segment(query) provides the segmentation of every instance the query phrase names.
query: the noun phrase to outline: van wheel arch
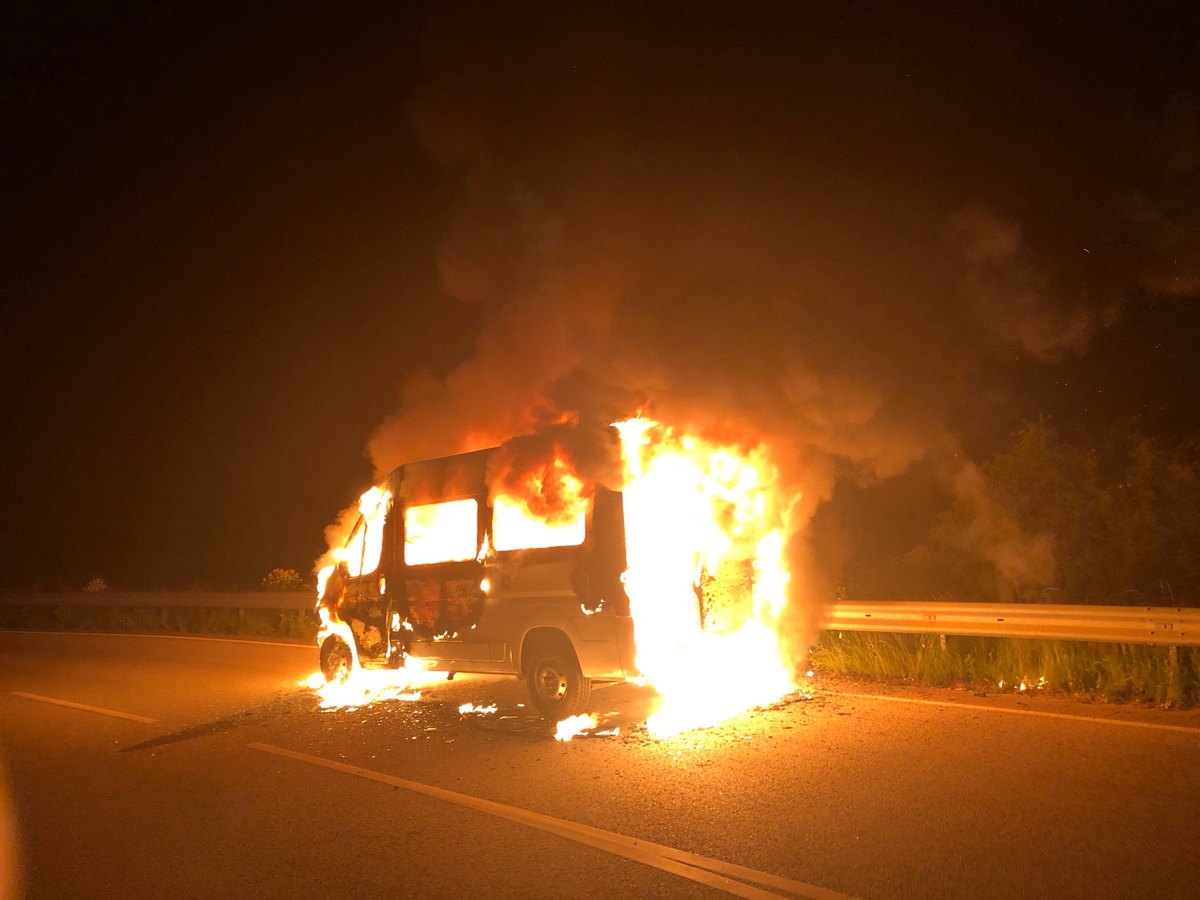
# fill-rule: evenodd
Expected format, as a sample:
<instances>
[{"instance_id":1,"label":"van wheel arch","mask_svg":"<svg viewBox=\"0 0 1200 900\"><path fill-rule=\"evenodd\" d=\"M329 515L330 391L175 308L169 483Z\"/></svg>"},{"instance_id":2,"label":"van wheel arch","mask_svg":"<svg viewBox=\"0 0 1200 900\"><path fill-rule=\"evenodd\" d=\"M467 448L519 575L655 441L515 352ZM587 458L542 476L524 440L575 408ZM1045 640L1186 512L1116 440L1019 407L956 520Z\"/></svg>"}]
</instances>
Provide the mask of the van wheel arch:
<instances>
[{"instance_id":1,"label":"van wheel arch","mask_svg":"<svg viewBox=\"0 0 1200 900\"><path fill-rule=\"evenodd\" d=\"M544 717L553 722L583 713L590 698L592 684L590 679L584 677L572 643L564 632L553 628L536 628L527 634L521 645L521 668L533 704Z\"/></svg>"}]
</instances>

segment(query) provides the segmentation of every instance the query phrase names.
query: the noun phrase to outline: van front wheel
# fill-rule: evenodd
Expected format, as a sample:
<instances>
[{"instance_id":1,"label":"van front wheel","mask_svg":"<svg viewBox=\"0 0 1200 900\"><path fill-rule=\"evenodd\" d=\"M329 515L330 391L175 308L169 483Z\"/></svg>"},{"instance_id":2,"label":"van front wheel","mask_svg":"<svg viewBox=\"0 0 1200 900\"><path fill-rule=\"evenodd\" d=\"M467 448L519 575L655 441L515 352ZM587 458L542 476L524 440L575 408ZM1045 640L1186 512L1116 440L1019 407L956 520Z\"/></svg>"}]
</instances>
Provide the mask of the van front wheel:
<instances>
[{"instance_id":1,"label":"van front wheel","mask_svg":"<svg viewBox=\"0 0 1200 900\"><path fill-rule=\"evenodd\" d=\"M590 697L591 681L584 677L574 653L568 649L552 645L534 648L527 661L525 671L528 688L533 704L545 718L556 722L582 713Z\"/></svg>"},{"instance_id":2,"label":"van front wheel","mask_svg":"<svg viewBox=\"0 0 1200 900\"><path fill-rule=\"evenodd\" d=\"M332 635L325 640L320 650L320 667L327 683L344 684L349 679L353 666L353 654L348 644L340 636Z\"/></svg>"}]
</instances>

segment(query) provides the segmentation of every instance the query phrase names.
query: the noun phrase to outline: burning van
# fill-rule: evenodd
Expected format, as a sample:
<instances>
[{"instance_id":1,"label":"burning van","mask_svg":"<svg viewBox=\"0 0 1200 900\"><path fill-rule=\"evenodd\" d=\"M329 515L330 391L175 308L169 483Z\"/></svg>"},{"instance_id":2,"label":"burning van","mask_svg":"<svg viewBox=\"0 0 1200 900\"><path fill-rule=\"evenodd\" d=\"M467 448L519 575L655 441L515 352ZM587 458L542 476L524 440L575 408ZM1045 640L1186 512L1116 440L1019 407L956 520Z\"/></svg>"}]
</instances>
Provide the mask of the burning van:
<instances>
[{"instance_id":1,"label":"burning van","mask_svg":"<svg viewBox=\"0 0 1200 900\"><path fill-rule=\"evenodd\" d=\"M513 472L507 448L495 448L402 465L361 498L357 523L344 546L335 551L335 564L321 571L318 608L322 623L319 637L321 670L328 681L344 677L355 667L404 667L437 671L518 675L526 680L534 706L549 719L560 720L583 711L593 682L620 681L635 676L633 619L622 579L626 564L622 494L576 476L560 459L521 468L518 480L496 474Z\"/></svg>"}]
</instances>

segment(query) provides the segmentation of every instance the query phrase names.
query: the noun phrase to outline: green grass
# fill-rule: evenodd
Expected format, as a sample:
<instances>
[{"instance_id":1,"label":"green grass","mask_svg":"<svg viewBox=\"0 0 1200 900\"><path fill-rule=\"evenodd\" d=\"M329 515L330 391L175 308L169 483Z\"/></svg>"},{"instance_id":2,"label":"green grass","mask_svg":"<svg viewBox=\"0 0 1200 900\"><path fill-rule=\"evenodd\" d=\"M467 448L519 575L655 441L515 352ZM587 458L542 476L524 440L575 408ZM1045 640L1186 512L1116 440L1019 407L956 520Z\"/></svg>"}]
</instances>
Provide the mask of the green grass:
<instances>
[{"instance_id":1,"label":"green grass","mask_svg":"<svg viewBox=\"0 0 1200 900\"><path fill-rule=\"evenodd\" d=\"M257 636L284 640L309 641L314 640L317 626L312 613L308 611L252 608L105 606L0 606L0 629L62 631L73 631Z\"/></svg>"},{"instance_id":2,"label":"green grass","mask_svg":"<svg viewBox=\"0 0 1200 900\"><path fill-rule=\"evenodd\" d=\"M1138 645L1019 639L946 636L944 647L939 636L856 632L824 632L812 652L812 664L820 671L881 680L903 680L934 686L960 685L981 691L1018 690L1022 682L1031 690L1041 689L1073 695L1097 696L1116 702L1145 702L1165 706L1190 707L1200 701L1200 651L1182 646L1173 655L1170 648Z\"/></svg>"}]
</instances>

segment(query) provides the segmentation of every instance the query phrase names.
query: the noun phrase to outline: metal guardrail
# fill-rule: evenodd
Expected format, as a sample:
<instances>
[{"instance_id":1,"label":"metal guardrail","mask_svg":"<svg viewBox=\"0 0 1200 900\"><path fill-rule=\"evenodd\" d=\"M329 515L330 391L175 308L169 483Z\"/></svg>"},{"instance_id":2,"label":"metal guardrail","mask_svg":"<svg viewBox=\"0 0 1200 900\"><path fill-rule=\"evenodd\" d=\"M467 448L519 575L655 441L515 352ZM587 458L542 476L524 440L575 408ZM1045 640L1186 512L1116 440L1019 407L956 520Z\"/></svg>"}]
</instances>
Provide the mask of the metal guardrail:
<instances>
[{"instance_id":1,"label":"metal guardrail","mask_svg":"<svg viewBox=\"0 0 1200 900\"><path fill-rule=\"evenodd\" d=\"M826 608L819 620L822 630L883 632L1089 641L1170 646L1200 646L1200 608L886 601L870 602L845 601ZM60 593L0 593L0 606L92 606L186 608L264 609L312 611L313 593L253 592L128 592Z\"/></svg>"},{"instance_id":2,"label":"metal guardrail","mask_svg":"<svg viewBox=\"0 0 1200 900\"><path fill-rule=\"evenodd\" d=\"M1070 640L1172 646L1200 646L1200 608L1138 607L1107 606L880 601L876 602L840 602L828 608L821 619L821 628L834 631L859 631Z\"/></svg>"}]
</instances>

